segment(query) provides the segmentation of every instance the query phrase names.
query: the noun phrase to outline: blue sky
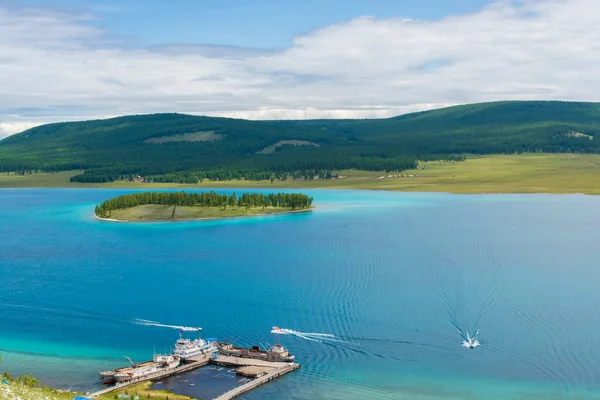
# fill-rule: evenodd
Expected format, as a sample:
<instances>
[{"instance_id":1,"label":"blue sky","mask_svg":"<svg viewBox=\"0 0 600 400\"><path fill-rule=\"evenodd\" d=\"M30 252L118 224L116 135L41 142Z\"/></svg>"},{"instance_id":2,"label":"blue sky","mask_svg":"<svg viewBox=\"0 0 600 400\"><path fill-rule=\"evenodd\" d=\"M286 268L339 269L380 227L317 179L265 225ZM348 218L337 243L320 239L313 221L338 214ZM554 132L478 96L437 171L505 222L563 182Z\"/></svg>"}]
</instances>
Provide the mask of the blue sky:
<instances>
[{"instance_id":1,"label":"blue sky","mask_svg":"<svg viewBox=\"0 0 600 400\"><path fill-rule=\"evenodd\" d=\"M115 35L132 37L146 45L178 43L199 43L266 48L276 48L290 45L294 36L336 23L367 15L379 18L389 18L396 17L418 19L438 19L448 15L462 14L476 11L489 2L488 0L292 0L125 0L27 0L25 4L70 10L89 10L95 13L99 19L93 23Z\"/></svg>"},{"instance_id":2,"label":"blue sky","mask_svg":"<svg viewBox=\"0 0 600 400\"><path fill-rule=\"evenodd\" d=\"M302 1L244 0L0 0L0 138L42 123L147 113L172 112L257 119L350 118L384 117L459 104L504 100L564 100L597 101L600 85L597 67L600 63L600 18L597 0L308 0Z\"/></svg>"}]
</instances>

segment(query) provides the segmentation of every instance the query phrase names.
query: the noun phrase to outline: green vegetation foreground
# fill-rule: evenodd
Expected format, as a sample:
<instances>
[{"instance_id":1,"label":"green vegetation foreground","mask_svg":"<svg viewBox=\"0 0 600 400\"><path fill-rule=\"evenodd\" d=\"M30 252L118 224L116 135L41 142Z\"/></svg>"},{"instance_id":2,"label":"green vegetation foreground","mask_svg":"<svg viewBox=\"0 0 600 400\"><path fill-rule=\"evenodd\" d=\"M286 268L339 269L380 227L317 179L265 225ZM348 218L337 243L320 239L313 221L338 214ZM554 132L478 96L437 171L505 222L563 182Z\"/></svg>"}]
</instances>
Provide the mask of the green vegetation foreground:
<instances>
[{"instance_id":1,"label":"green vegetation foreground","mask_svg":"<svg viewBox=\"0 0 600 400\"><path fill-rule=\"evenodd\" d=\"M268 194L256 193L243 193L240 197L235 192L231 195L217 193L212 191L200 193L170 192L145 192L120 196L106 201L96 207L95 212L98 217L122 220L141 219L187 219L222 218L249 215L270 214L308 210L312 207L313 198L301 193L272 193Z\"/></svg>"}]
</instances>

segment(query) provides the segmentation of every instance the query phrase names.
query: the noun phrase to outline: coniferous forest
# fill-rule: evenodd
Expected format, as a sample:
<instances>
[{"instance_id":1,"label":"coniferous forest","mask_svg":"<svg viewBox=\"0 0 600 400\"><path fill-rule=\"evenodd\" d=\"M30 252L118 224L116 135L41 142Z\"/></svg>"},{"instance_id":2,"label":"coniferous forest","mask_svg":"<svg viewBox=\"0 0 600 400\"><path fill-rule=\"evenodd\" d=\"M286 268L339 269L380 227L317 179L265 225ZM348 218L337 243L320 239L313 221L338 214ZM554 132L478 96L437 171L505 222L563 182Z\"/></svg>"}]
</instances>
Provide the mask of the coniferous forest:
<instances>
[{"instance_id":1,"label":"coniferous forest","mask_svg":"<svg viewBox=\"0 0 600 400\"><path fill-rule=\"evenodd\" d=\"M542 101L512 101L466 105L410 114L385 119L339 120L258 121L173 114L138 115L101 120L47 124L0 140L0 173L9 171L23 174L41 171L85 170L82 174L72 177L76 182L105 182L142 176L146 181L192 183L204 180L246 179L250 180L327 179L334 170L355 169L378 171L399 171L416 167L418 160L463 160L465 155L506 154L534 152L561 153L600 153L600 103Z\"/></svg>"},{"instance_id":2,"label":"coniferous forest","mask_svg":"<svg viewBox=\"0 0 600 400\"><path fill-rule=\"evenodd\" d=\"M175 206L232 208L237 207L243 208L258 207L290 208L294 210L311 208L313 198L301 193L271 193L267 194L257 193L244 193L239 196L235 193L228 195L211 191L199 193L173 192L144 192L119 196L105 201L95 208L96 215L100 217L106 217L110 211L151 204Z\"/></svg>"}]
</instances>

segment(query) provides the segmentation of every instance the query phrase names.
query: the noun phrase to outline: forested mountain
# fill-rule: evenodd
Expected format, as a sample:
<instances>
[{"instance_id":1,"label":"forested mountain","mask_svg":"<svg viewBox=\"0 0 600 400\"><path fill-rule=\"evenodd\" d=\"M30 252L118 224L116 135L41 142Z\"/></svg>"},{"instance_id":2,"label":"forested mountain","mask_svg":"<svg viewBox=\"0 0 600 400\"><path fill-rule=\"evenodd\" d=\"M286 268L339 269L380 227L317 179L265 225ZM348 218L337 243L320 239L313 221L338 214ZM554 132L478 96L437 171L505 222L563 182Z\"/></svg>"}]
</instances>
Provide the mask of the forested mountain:
<instances>
[{"instance_id":1,"label":"forested mountain","mask_svg":"<svg viewBox=\"0 0 600 400\"><path fill-rule=\"evenodd\" d=\"M49 124L31 129L0 141L0 171L16 171L37 170L50 171L84 169L85 173L75 179L82 181L105 181L132 174L137 174L158 180L228 179L242 177L249 179L267 179L293 173L324 174L333 169L398 170L414 167L417 160L461 158L465 154L532 152L567 152L600 153L600 143L595 137L600 131L600 103L525 101L473 104L404 115L386 119L278 121L258 121L173 114L138 115L101 120Z\"/></svg>"}]
</instances>

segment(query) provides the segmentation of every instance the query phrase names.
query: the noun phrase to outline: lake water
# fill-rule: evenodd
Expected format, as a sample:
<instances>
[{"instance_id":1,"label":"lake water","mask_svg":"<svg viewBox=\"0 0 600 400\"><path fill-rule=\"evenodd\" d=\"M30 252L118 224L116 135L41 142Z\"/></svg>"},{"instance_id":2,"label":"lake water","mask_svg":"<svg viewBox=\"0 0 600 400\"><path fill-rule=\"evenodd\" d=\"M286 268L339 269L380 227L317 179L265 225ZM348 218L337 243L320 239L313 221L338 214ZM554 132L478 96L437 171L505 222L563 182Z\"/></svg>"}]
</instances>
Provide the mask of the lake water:
<instances>
[{"instance_id":1,"label":"lake water","mask_svg":"<svg viewBox=\"0 0 600 400\"><path fill-rule=\"evenodd\" d=\"M275 325L299 332L279 338L296 356L303 368L247 395L246 399L280 398L301 399L575 399L600 398L600 285L599 245L600 241L600 197L569 195L478 195L412 194L367 191L309 190L318 208L311 213L219 221L162 223L113 223L94 220L93 207L104 199L133 191L89 189L0 189L0 354L3 358L0 369L17 373L30 372L49 385L87 389L96 387L97 370L126 365L125 355L141 361L172 346L180 330L156 325L201 326L206 335L232 339L239 345L274 343L270 328ZM473 332L480 328L480 348L462 348L459 330Z\"/></svg>"}]
</instances>

